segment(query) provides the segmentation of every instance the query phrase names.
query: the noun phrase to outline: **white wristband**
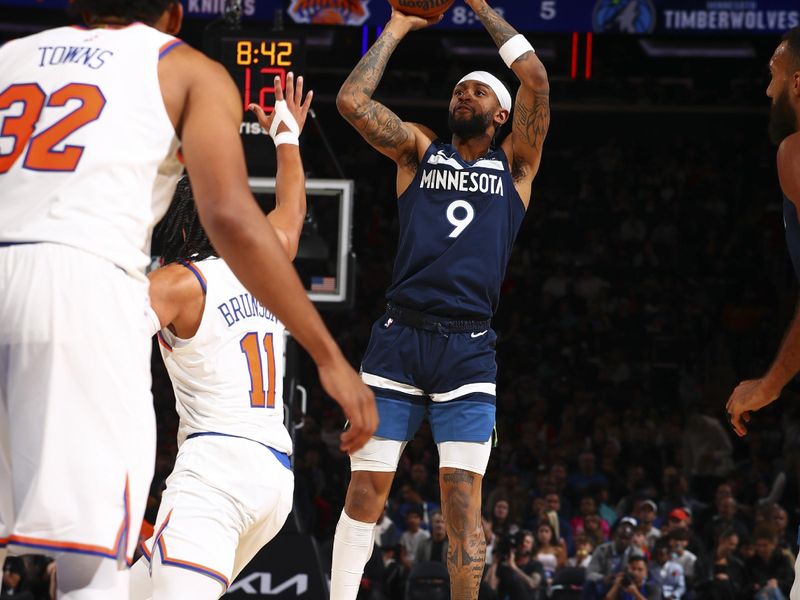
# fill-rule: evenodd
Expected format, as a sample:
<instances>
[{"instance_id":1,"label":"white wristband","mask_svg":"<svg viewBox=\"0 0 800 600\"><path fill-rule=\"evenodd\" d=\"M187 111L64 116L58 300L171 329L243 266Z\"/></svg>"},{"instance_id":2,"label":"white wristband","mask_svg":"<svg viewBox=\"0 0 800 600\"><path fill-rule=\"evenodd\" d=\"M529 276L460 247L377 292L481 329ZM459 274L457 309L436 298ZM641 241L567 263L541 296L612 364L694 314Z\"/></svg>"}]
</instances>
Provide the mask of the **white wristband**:
<instances>
[{"instance_id":1,"label":"white wristband","mask_svg":"<svg viewBox=\"0 0 800 600\"><path fill-rule=\"evenodd\" d=\"M499 50L499 54L507 66L507 67L511 68L512 64L521 56L528 52L535 52L534 48L526 38L521 34L517 34L502 45Z\"/></svg>"},{"instance_id":2,"label":"white wristband","mask_svg":"<svg viewBox=\"0 0 800 600\"><path fill-rule=\"evenodd\" d=\"M299 139L298 135L291 131L284 131L284 132L276 134L273 138L274 143L276 148L282 144L299 145Z\"/></svg>"},{"instance_id":3,"label":"white wristband","mask_svg":"<svg viewBox=\"0 0 800 600\"><path fill-rule=\"evenodd\" d=\"M272 137L276 147L282 144L288 144L299 145L299 137L300 129L285 100L280 100L275 103L274 108L274 115L271 127L268 134ZM278 134L277 129L282 122L290 129Z\"/></svg>"}]
</instances>

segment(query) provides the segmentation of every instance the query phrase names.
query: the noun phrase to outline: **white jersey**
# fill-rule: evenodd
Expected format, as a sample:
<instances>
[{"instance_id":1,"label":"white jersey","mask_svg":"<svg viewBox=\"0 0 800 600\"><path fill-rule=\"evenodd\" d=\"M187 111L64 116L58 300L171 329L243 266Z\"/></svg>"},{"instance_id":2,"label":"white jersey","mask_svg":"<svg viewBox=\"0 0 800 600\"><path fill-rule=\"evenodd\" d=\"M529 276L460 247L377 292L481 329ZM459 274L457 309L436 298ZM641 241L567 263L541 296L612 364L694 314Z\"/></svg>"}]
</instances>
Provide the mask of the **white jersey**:
<instances>
[{"instance_id":1,"label":"white jersey","mask_svg":"<svg viewBox=\"0 0 800 600\"><path fill-rule=\"evenodd\" d=\"M164 105L158 78L158 60L182 41L141 23L119 28L62 27L8 42L0 50L0 242L53 242L77 247L95 254L142 278L148 261L152 225L164 215L183 169L177 156L179 142Z\"/></svg>"},{"instance_id":2,"label":"white jersey","mask_svg":"<svg viewBox=\"0 0 800 600\"><path fill-rule=\"evenodd\" d=\"M216 433L247 438L291 455L291 439L284 425L283 382L285 367L285 327L245 289L222 259L212 258L194 263L183 263L193 271L205 290L205 304L201 322L196 334L190 339L180 339L165 328L158 334L163 359L173 384L180 421L178 436L179 446L191 434Z\"/></svg>"}]
</instances>

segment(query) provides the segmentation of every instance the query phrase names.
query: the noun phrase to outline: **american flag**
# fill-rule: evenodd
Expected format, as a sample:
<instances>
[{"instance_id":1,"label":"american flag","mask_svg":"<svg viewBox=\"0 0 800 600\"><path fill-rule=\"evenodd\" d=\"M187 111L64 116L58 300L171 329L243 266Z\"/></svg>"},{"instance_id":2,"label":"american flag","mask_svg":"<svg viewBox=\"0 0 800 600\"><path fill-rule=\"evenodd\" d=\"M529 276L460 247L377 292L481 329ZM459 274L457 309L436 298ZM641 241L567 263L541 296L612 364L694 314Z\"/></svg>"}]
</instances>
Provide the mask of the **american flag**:
<instances>
[{"instance_id":1,"label":"american flag","mask_svg":"<svg viewBox=\"0 0 800 600\"><path fill-rule=\"evenodd\" d=\"M336 277L324 276L326 277L311 277L311 292L336 292Z\"/></svg>"}]
</instances>

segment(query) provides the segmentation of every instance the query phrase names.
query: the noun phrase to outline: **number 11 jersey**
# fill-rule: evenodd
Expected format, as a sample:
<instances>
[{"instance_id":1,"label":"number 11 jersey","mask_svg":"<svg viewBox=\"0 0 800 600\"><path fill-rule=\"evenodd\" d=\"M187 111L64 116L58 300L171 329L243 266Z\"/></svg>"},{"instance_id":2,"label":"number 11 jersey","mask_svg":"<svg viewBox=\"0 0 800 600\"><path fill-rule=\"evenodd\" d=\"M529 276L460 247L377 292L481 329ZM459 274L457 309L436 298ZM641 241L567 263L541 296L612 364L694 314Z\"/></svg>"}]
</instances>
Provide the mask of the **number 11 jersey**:
<instances>
[{"instance_id":1,"label":"number 11 jersey","mask_svg":"<svg viewBox=\"0 0 800 600\"><path fill-rule=\"evenodd\" d=\"M387 299L394 304L444 318L477 319L490 319L498 305L500 288L510 256L512 246L525 214L525 207L514 186L507 158L501 149L490 150L486 155L471 163L464 160L453 145L436 140L427 150L409 187L399 198L400 236L391 285L387 292Z\"/></svg>"},{"instance_id":2,"label":"number 11 jersey","mask_svg":"<svg viewBox=\"0 0 800 600\"><path fill-rule=\"evenodd\" d=\"M188 436L212 434L247 438L287 454L292 453L292 442L284 424L283 379L285 368L285 329L278 319L246 290L222 259L211 258L195 263L184 260L183 265L193 272L205 293L205 303L201 323L192 339L180 339L165 327L158 335L162 356L173 385L180 422L178 436L179 446Z\"/></svg>"}]
</instances>

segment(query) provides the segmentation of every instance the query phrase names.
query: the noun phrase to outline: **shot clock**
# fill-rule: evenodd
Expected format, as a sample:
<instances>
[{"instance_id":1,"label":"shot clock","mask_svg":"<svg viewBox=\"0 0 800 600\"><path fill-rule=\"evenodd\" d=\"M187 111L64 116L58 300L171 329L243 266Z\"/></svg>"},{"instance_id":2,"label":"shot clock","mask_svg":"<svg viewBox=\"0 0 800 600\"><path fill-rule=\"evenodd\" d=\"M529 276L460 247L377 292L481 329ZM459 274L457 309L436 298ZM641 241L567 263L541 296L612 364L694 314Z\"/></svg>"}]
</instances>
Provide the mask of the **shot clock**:
<instances>
[{"instance_id":1,"label":"shot clock","mask_svg":"<svg viewBox=\"0 0 800 600\"><path fill-rule=\"evenodd\" d=\"M305 54L302 42L298 39L273 36L239 36L225 35L220 40L219 59L231 74L238 87L243 100L243 106L245 110L250 103L258 103L267 114L274 109L274 79L276 75L280 77L281 84L285 85L287 72L294 71L296 75L303 75Z\"/></svg>"}]
</instances>

